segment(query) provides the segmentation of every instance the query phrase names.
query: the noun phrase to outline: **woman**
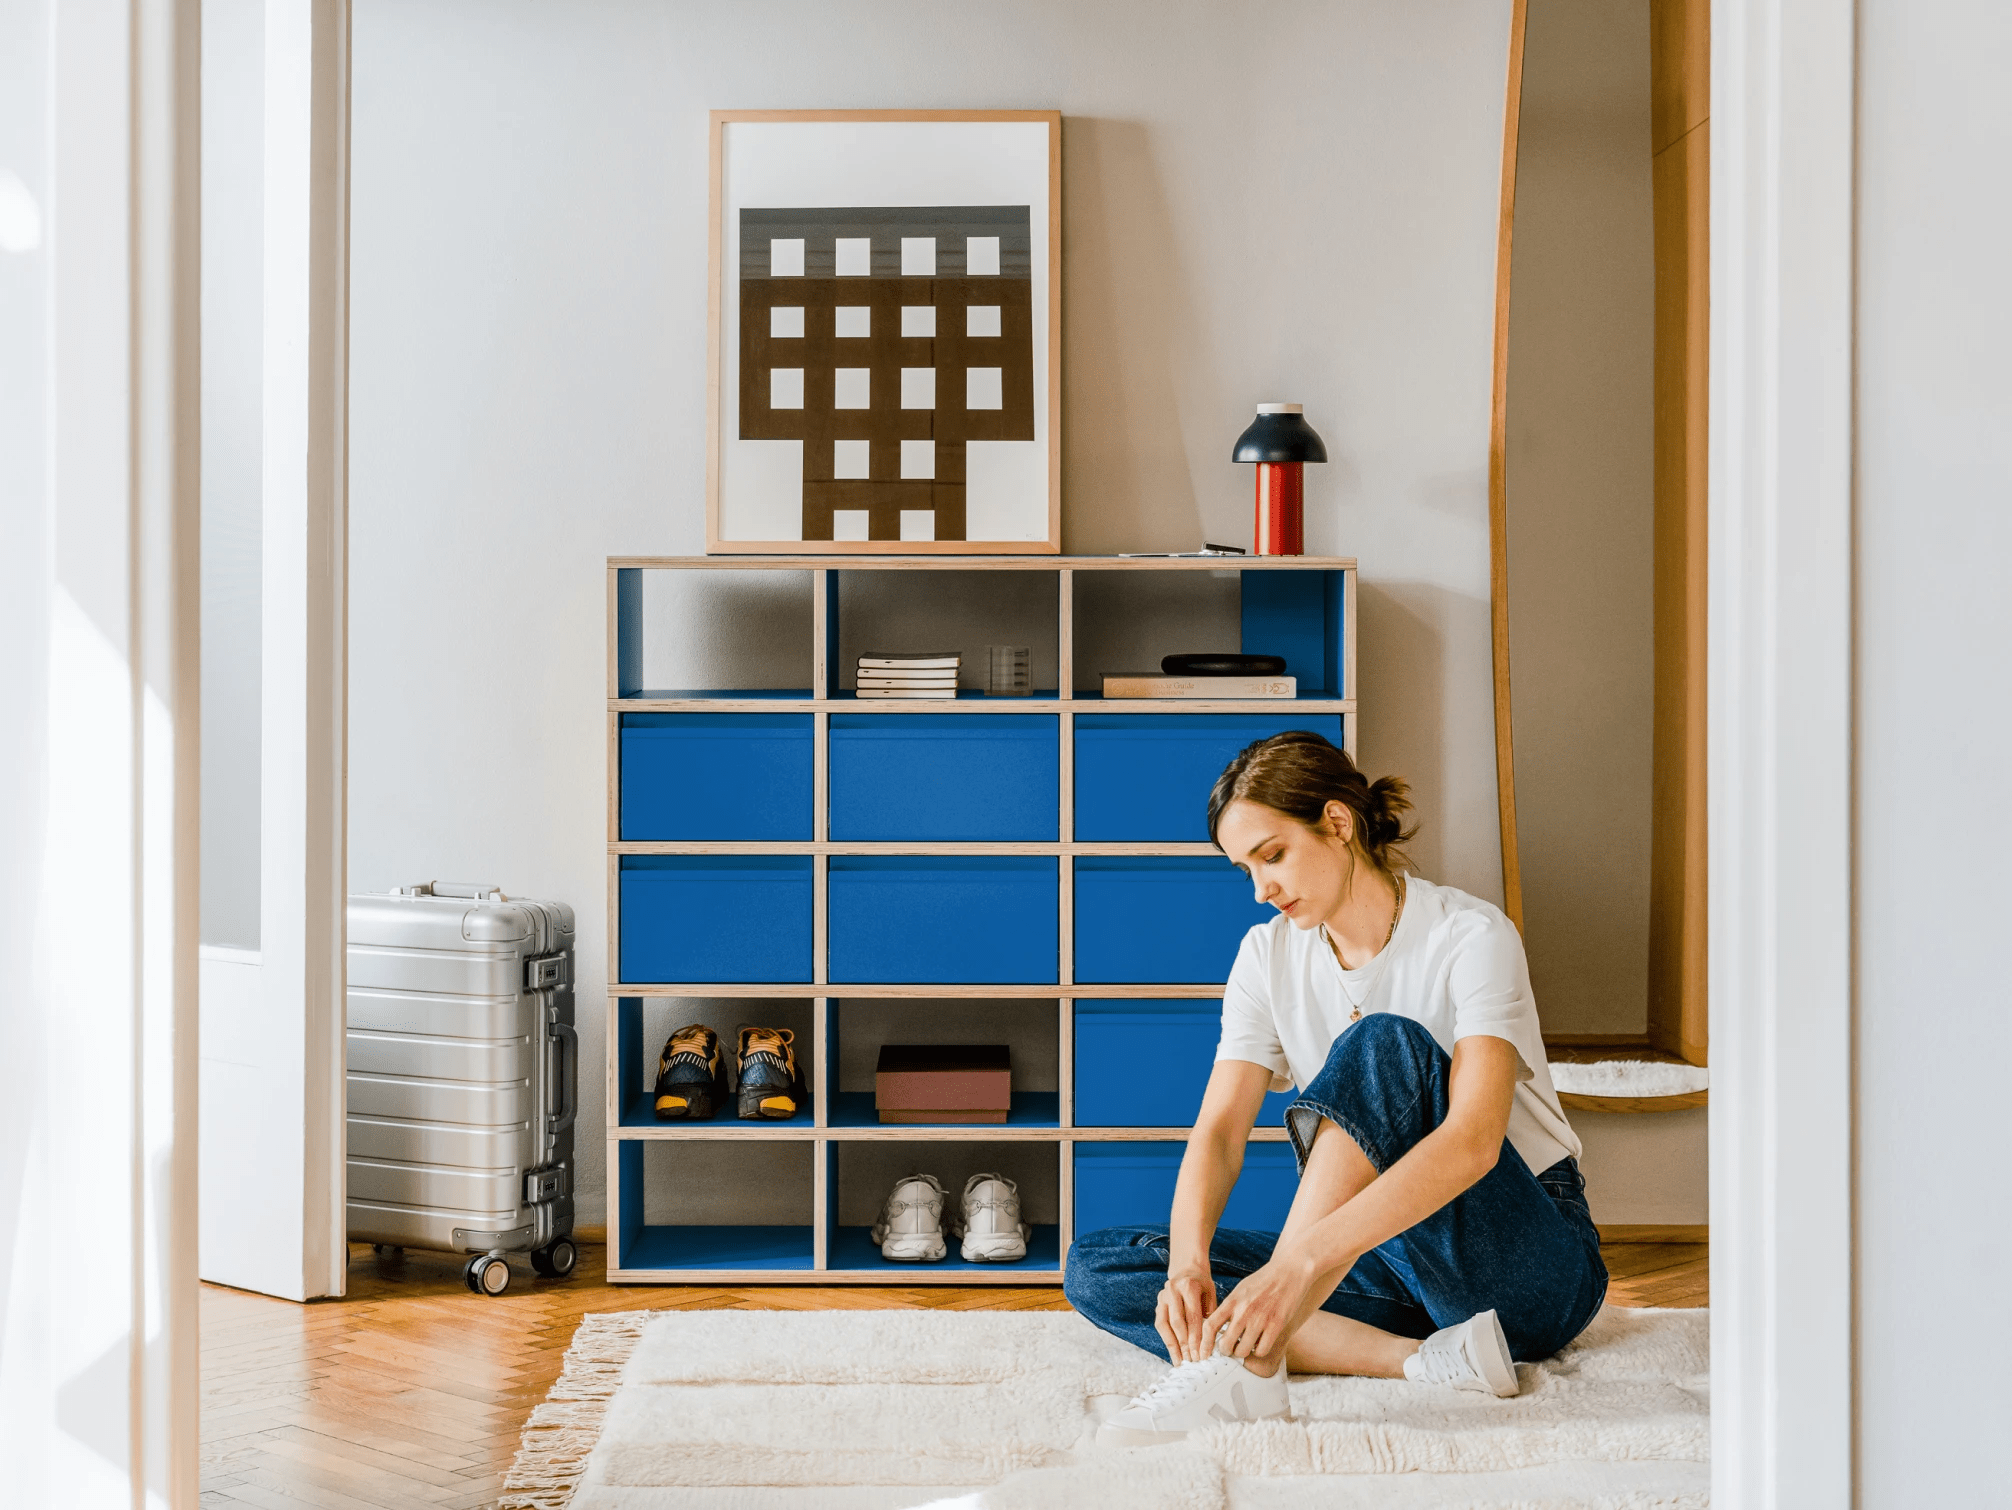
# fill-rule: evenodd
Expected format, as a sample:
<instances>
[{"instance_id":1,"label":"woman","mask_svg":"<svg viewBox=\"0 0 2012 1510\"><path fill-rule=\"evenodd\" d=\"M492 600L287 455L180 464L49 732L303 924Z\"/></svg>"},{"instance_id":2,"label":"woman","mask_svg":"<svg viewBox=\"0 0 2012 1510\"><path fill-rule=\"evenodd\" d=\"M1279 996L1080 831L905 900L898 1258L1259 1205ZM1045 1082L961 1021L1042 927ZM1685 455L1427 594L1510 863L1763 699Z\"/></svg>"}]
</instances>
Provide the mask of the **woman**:
<instances>
[{"instance_id":1,"label":"woman","mask_svg":"<svg viewBox=\"0 0 2012 1510\"><path fill-rule=\"evenodd\" d=\"M1098 1326L1169 1359L1175 1370L1102 1428L1105 1443L1151 1445L1219 1421L1288 1417L1285 1371L1369 1375L1514 1395L1514 1360L1546 1357L1573 1339L1599 1309L1608 1282L1576 1163L1580 1147L1552 1088L1519 934L1495 906L1404 872L1406 784L1389 777L1368 783L1345 753L1314 733L1288 732L1249 746L1223 771L1208 799L1210 837L1279 914L1246 934L1224 995L1222 1038L1165 1227L1093 1231L1074 1243L1064 1285L1072 1304ZM1301 1180L1281 1233L1217 1229L1265 1094L1295 1083L1303 1089L1285 1116Z\"/></svg>"}]
</instances>

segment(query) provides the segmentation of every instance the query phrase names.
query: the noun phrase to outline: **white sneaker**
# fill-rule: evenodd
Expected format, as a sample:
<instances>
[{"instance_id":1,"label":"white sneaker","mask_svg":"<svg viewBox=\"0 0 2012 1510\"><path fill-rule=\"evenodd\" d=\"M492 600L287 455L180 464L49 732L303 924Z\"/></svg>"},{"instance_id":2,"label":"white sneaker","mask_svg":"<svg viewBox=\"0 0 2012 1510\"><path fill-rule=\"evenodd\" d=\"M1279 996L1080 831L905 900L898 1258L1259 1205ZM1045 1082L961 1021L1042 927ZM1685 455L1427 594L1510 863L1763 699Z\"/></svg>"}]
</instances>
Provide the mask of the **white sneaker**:
<instances>
[{"instance_id":1,"label":"white sneaker","mask_svg":"<svg viewBox=\"0 0 2012 1510\"><path fill-rule=\"evenodd\" d=\"M1100 1426L1097 1438L1099 1446L1142 1447L1181 1441L1189 1432L1216 1424L1291 1418L1285 1368L1266 1378L1252 1373L1239 1358L1219 1353L1206 1359L1177 1366L1150 1389Z\"/></svg>"},{"instance_id":2,"label":"white sneaker","mask_svg":"<svg viewBox=\"0 0 2012 1510\"><path fill-rule=\"evenodd\" d=\"M1419 1351L1404 1362L1405 1377L1415 1382L1445 1384L1457 1389L1490 1392L1501 1398L1516 1396L1519 1386L1515 1368L1497 1313L1493 1309L1477 1314L1461 1324L1435 1332L1421 1343Z\"/></svg>"},{"instance_id":3,"label":"white sneaker","mask_svg":"<svg viewBox=\"0 0 2012 1510\"><path fill-rule=\"evenodd\" d=\"M962 1216L958 1227L962 1234L961 1255L967 1262L1019 1260L1025 1258L1031 1228L1022 1221L1016 1184L996 1174L979 1173L968 1179L962 1198Z\"/></svg>"},{"instance_id":4,"label":"white sneaker","mask_svg":"<svg viewBox=\"0 0 2012 1510\"><path fill-rule=\"evenodd\" d=\"M882 1216L871 1228L872 1240L880 1246L884 1259L903 1261L938 1261L946 1255L942 1219L945 1191L935 1176L915 1173L898 1181L887 1198Z\"/></svg>"}]
</instances>

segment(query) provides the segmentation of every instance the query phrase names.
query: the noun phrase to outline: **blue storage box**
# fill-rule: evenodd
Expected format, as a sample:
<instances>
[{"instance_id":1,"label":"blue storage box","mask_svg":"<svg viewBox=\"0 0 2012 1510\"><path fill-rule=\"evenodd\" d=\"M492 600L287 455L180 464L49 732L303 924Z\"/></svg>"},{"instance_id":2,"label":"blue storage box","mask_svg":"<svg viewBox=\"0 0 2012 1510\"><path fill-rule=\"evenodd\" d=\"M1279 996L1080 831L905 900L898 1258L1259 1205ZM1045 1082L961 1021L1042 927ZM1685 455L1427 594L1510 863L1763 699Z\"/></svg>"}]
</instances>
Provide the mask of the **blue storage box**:
<instances>
[{"instance_id":1,"label":"blue storage box","mask_svg":"<svg viewBox=\"0 0 2012 1510\"><path fill-rule=\"evenodd\" d=\"M1054 715L984 714L833 714L830 720L830 838L842 841L1055 841L1059 831L1059 719Z\"/></svg>"},{"instance_id":2,"label":"blue storage box","mask_svg":"<svg viewBox=\"0 0 2012 1510\"><path fill-rule=\"evenodd\" d=\"M832 982L861 983L1053 984L1058 980L1059 880L1055 857L979 857L836 856L830 858L828 879L829 975Z\"/></svg>"},{"instance_id":3,"label":"blue storage box","mask_svg":"<svg viewBox=\"0 0 2012 1510\"><path fill-rule=\"evenodd\" d=\"M1301 729L1320 733L1339 747L1343 739L1341 714L1247 716L1239 715L1084 714L1075 719L1075 838L1080 841L1208 841L1205 807L1212 786L1230 760L1248 744L1288 730Z\"/></svg>"},{"instance_id":4,"label":"blue storage box","mask_svg":"<svg viewBox=\"0 0 2012 1510\"><path fill-rule=\"evenodd\" d=\"M620 836L623 841L722 840L747 841L801 841L813 838L813 719L809 714L630 714L621 716Z\"/></svg>"},{"instance_id":5,"label":"blue storage box","mask_svg":"<svg viewBox=\"0 0 2012 1510\"><path fill-rule=\"evenodd\" d=\"M1080 983L1219 983L1227 979L1243 935L1252 926L1276 916L1275 909L1255 903L1251 882L1224 858L1199 856L1084 856L1075 859L1075 979Z\"/></svg>"},{"instance_id":6,"label":"blue storage box","mask_svg":"<svg viewBox=\"0 0 2012 1510\"><path fill-rule=\"evenodd\" d=\"M639 983L674 982L768 983L809 982L813 974L813 861L807 856L743 856L623 855L620 862L620 981Z\"/></svg>"},{"instance_id":7,"label":"blue storage box","mask_svg":"<svg viewBox=\"0 0 2012 1510\"><path fill-rule=\"evenodd\" d=\"M1075 1143L1074 1148L1074 1222L1078 1236L1109 1227L1142 1227L1164 1232L1169 1221L1175 1186L1185 1144L1157 1142ZM1289 1143L1253 1142L1246 1146L1244 1165L1218 1226L1225 1228L1276 1232L1282 1229L1297 1188L1296 1166Z\"/></svg>"},{"instance_id":8,"label":"blue storage box","mask_svg":"<svg viewBox=\"0 0 2012 1510\"><path fill-rule=\"evenodd\" d=\"M1193 1127L1220 1041L1221 1003L1216 1000L1079 999L1074 1006L1075 1072L1074 1119L1078 1126L1121 1127ZM1273 1092L1266 1094L1257 1125L1281 1126L1291 1093Z\"/></svg>"}]
</instances>

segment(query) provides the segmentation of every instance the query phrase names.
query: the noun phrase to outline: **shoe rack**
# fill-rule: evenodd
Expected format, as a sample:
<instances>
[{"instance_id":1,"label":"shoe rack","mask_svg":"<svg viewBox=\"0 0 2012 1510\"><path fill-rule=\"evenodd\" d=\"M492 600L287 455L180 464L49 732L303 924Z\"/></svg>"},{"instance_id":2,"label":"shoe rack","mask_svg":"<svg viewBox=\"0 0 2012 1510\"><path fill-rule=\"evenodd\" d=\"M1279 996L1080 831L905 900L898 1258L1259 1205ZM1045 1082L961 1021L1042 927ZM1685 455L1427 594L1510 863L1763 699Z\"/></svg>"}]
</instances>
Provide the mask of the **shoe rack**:
<instances>
[{"instance_id":1,"label":"shoe rack","mask_svg":"<svg viewBox=\"0 0 2012 1510\"><path fill-rule=\"evenodd\" d=\"M611 1283L1057 1283L1075 1230L1162 1218L1215 1043L1222 990L1243 931L1267 914L1201 831L1208 782L1235 747L1284 727L1314 727L1356 751L1355 561L1343 558L904 557L612 558L608 561L608 1162ZM740 1021L793 1028L811 1098L790 1121L656 1122L649 1090L669 1027L705 1019L730 1043ZM894 1178L918 1170L942 1177L953 1205L967 1173L995 1169L1017 1181L1035 1234L1023 1261L990 1263L884 1261L866 1231ZM1016 1090L1004 1125L880 1125L865 1067L880 1042L1011 1042ZM850 666L865 649L961 649L965 682L983 686L986 642L1032 645L1035 694L996 698L967 686L954 701L860 700L848 687ZM1232 648L1286 655L1300 692L1294 700L1104 700L1101 673L1156 668L1162 653ZM703 632L709 646L675 656L686 667L747 665L741 642L797 635L789 685L651 687L652 657ZM1278 1226L1293 1186L1280 1097L1271 1098L1225 1222ZM665 602L700 603L671 626Z\"/></svg>"}]
</instances>

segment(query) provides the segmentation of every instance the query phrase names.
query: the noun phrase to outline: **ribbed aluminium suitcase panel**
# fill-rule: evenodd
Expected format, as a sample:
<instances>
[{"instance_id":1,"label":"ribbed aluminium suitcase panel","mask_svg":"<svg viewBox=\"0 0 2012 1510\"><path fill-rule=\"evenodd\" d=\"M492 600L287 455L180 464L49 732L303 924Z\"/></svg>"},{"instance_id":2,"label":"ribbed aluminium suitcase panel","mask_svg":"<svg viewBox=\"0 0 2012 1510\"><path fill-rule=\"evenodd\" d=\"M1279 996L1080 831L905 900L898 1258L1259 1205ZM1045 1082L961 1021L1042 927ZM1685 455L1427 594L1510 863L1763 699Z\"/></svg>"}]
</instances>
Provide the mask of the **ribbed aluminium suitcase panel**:
<instances>
[{"instance_id":1,"label":"ribbed aluminium suitcase panel","mask_svg":"<svg viewBox=\"0 0 2012 1510\"><path fill-rule=\"evenodd\" d=\"M527 1033L505 1039L479 1038L447 1038L420 1034L361 1031L352 1026L347 1035L350 1071L458 1081L529 1086L534 1073L532 1041Z\"/></svg>"},{"instance_id":2,"label":"ribbed aluminium suitcase panel","mask_svg":"<svg viewBox=\"0 0 2012 1510\"><path fill-rule=\"evenodd\" d=\"M352 1240L466 1251L539 1248L572 1229L572 1113L576 1104L572 977L573 917L564 905L482 895L415 894L356 896L349 898L348 1226ZM527 1176L556 1171L558 1189L532 1201Z\"/></svg>"}]
</instances>

